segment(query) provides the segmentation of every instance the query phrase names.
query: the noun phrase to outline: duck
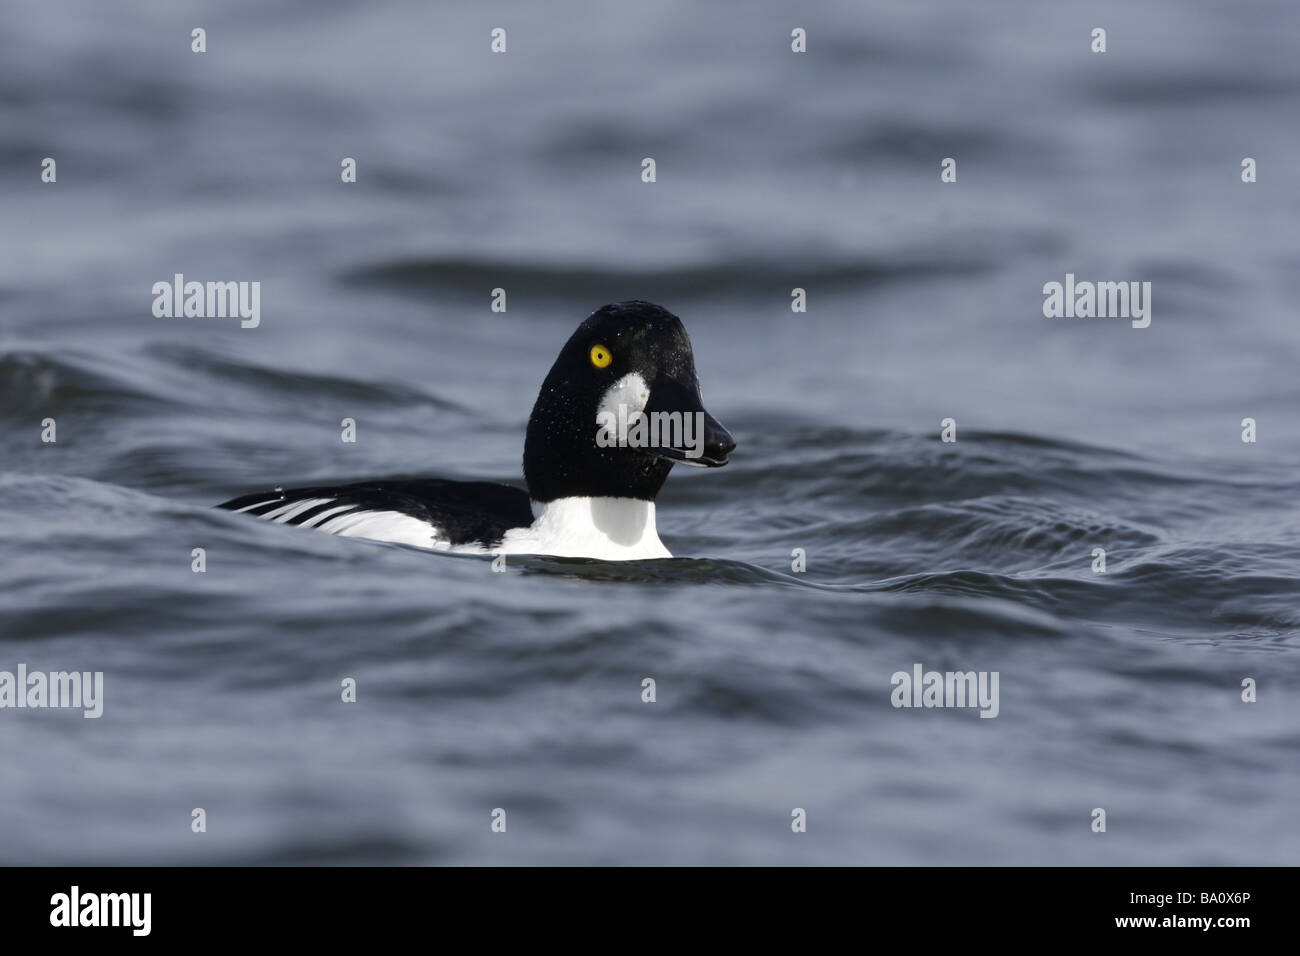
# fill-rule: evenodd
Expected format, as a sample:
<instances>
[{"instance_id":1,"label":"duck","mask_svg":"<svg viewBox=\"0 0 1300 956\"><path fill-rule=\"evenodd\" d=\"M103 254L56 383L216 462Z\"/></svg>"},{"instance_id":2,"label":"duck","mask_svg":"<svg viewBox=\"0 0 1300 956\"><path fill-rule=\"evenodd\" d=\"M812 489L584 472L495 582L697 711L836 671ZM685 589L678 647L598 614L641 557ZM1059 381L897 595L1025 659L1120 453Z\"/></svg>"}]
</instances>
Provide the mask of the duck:
<instances>
[{"instance_id":1,"label":"duck","mask_svg":"<svg viewBox=\"0 0 1300 956\"><path fill-rule=\"evenodd\" d=\"M663 307L643 300L607 304L587 317L565 343L543 381L526 428L523 455L524 488L498 482L419 478L304 487L238 496L216 507L272 522L345 536L459 553L539 555L612 561L671 558L656 529L656 499L674 464L717 469L727 464L736 444L730 433L704 408L690 339L681 320Z\"/></svg>"}]
</instances>

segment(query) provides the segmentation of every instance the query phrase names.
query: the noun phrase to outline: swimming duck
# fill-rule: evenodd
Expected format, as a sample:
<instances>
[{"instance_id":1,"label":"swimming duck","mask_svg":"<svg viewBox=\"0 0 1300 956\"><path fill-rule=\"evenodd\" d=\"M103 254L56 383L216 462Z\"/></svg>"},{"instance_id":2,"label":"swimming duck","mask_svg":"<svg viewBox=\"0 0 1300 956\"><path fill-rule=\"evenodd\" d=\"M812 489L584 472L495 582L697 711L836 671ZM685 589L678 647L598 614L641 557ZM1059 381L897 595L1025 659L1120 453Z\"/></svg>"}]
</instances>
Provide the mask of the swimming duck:
<instances>
[{"instance_id":1,"label":"swimming duck","mask_svg":"<svg viewBox=\"0 0 1300 956\"><path fill-rule=\"evenodd\" d=\"M542 385L527 426L522 463L527 490L500 483L438 479L382 480L253 494L229 500L218 507L271 521L348 536L455 552L546 555L624 560L672 557L657 535L655 500L674 463L721 468L736 445L732 437L703 407L691 343L679 318L658 305L640 300L605 305L582 322L561 350Z\"/></svg>"}]
</instances>

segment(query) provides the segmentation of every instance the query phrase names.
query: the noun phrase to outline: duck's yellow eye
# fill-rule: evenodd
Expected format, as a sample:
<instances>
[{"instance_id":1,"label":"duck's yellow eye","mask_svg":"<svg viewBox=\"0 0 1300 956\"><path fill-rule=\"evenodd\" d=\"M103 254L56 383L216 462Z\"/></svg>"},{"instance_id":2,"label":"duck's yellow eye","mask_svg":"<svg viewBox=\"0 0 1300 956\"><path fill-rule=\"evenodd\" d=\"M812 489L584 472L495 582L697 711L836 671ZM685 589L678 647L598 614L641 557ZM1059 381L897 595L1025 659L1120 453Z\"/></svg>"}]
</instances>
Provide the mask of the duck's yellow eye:
<instances>
[{"instance_id":1,"label":"duck's yellow eye","mask_svg":"<svg viewBox=\"0 0 1300 956\"><path fill-rule=\"evenodd\" d=\"M592 364L597 368L604 368L610 365L612 358L611 352L604 345L596 345L591 348L589 355Z\"/></svg>"}]
</instances>

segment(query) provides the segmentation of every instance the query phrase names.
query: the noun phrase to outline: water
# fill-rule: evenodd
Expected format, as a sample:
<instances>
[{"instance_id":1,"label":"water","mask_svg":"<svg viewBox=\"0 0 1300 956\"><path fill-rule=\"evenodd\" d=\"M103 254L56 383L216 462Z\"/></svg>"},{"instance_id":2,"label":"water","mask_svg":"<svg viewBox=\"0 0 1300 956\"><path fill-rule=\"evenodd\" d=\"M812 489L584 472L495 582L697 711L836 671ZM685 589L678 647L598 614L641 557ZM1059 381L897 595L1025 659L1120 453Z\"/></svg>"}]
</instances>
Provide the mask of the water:
<instances>
[{"instance_id":1,"label":"water","mask_svg":"<svg viewBox=\"0 0 1300 956\"><path fill-rule=\"evenodd\" d=\"M0 669L104 671L105 713L0 710L0 863L480 863L1295 864L1300 663L1297 191L1300 19L1290 4L890 4L633 6L224 3L193 12L143 3L48 3L0 21ZM210 507L240 492L389 475L518 480L525 418L552 358L577 322L605 301L656 300L681 316L693 338L706 402L740 444L725 470L676 470L660 500L660 534L678 559L625 564L513 557L502 575L487 562L270 526ZM175 275L262 282L262 324L154 318L150 287ZM1043 283L1081 279L1153 282L1152 324L1043 318ZM1000 673L1000 715L891 707L891 674L923 668ZM509 29L505 56L487 52L492 27ZM789 52L792 27L808 29L808 54ZM958 182L939 183L939 160L957 158ZM208 29L208 53L188 51L194 25ZM43 156L58 160L57 184L38 181ZM358 160L357 184L338 181L343 156ZM1105 56L1087 49L1096 25L1109 30ZM1242 157L1258 160L1259 182L1240 182ZM807 289L808 313L790 312L791 288ZM508 811L507 835L490 832L494 807ZM342 418L357 420L357 444L340 442ZM794 807L807 810L808 833L790 833ZM938 441L945 417L957 419L958 442ZM508 290L508 312L488 310L495 287ZM57 444L39 441L44 417L57 420ZM645 156L657 159L657 183L639 180ZM1258 681L1258 703L1240 701L1245 677ZM207 811L207 833L190 832L194 807Z\"/></svg>"}]
</instances>

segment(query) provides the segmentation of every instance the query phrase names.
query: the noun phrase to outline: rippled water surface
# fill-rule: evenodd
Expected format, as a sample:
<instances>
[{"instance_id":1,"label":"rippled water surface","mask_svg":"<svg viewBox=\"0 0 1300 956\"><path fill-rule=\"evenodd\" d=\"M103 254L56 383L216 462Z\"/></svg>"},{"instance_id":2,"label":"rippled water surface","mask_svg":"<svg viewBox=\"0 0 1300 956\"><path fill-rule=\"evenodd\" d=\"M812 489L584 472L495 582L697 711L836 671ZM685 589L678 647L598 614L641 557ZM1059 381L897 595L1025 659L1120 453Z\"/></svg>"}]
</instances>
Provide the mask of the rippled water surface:
<instances>
[{"instance_id":1,"label":"rippled water surface","mask_svg":"<svg viewBox=\"0 0 1300 956\"><path fill-rule=\"evenodd\" d=\"M0 19L0 669L104 671L105 714L0 709L0 863L482 863L1295 864L1300 848L1300 467L1300 203L1292 167L1300 149L1300 16L1291 4L1096 3L733 5L441 4L52 3ZM706 403L740 444L725 470L677 469L659 502L659 532L677 559L619 564L532 556L492 563L268 525L211 508L241 492L374 477L433 475L518 482L525 420L548 366L576 323L605 301L650 298L680 315L692 336ZM1152 324L1043 318L1041 287L1065 277L1152 282ZM174 276L261 281L261 322L154 318L150 288ZM999 672L1000 714L891 707L891 675L914 668ZM495 26L508 28L508 53L488 53ZM193 26L208 29L208 53L189 52ZM808 53L790 53L792 27L808 29ZM1096 25L1108 28L1108 53L1088 52ZM958 159L958 182L938 182L943 157ZM358 183L338 181L343 156L357 159ZM57 159L57 184L39 182L43 157ZM1258 161L1259 182L1240 182L1244 156ZM357 444L339 441L342 418L357 420ZM640 181L642 158L657 159L657 183ZM791 312L792 288L807 289L808 312ZM807 810L808 832L790 832L794 807ZM194 807L207 810L207 833L190 832ZM508 811L505 836L488 827L496 807ZM42 419L57 420L57 443L41 442ZM345 677L357 681L357 703L339 701Z\"/></svg>"}]
</instances>

